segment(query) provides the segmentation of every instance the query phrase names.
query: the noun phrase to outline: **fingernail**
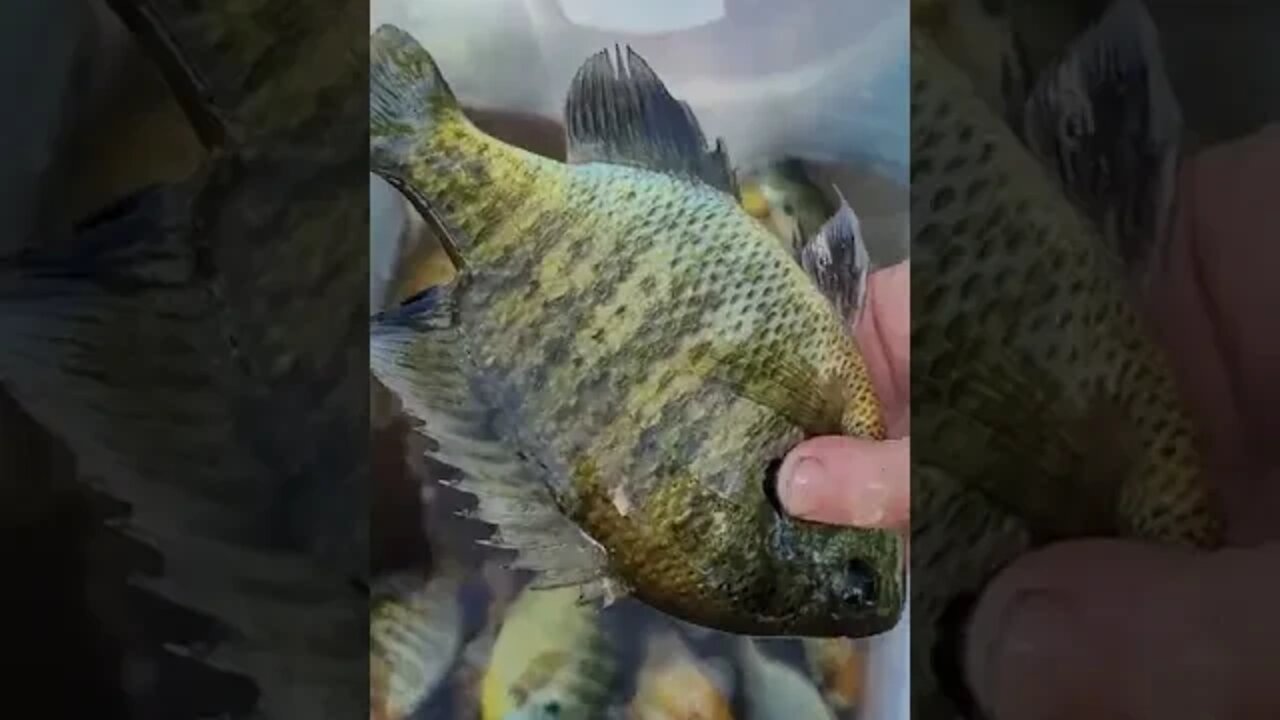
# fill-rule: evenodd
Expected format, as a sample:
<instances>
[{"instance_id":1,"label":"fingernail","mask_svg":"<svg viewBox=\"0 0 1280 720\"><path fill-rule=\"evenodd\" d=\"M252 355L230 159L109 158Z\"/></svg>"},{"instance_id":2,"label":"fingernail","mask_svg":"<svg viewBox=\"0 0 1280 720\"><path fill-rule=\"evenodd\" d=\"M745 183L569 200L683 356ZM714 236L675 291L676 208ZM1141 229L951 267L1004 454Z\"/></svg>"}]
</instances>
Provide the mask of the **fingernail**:
<instances>
[{"instance_id":1,"label":"fingernail","mask_svg":"<svg viewBox=\"0 0 1280 720\"><path fill-rule=\"evenodd\" d=\"M790 514L806 517L811 515L822 506L823 486L827 481L827 472L822 462L812 457L806 457L798 460L789 473L783 477L779 489L781 502Z\"/></svg>"},{"instance_id":2,"label":"fingernail","mask_svg":"<svg viewBox=\"0 0 1280 720\"><path fill-rule=\"evenodd\" d=\"M971 645L966 651L969 681L975 695L986 712L995 717L1043 717L1051 709L1049 705L1062 700L1062 678L1088 659L1082 656L1072 636L1073 614L1068 598L1057 592L1037 590L1017 593L1001 608L979 609L969 633ZM1046 686L1052 686L1052 698Z\"/></svg>"}]
</instances>

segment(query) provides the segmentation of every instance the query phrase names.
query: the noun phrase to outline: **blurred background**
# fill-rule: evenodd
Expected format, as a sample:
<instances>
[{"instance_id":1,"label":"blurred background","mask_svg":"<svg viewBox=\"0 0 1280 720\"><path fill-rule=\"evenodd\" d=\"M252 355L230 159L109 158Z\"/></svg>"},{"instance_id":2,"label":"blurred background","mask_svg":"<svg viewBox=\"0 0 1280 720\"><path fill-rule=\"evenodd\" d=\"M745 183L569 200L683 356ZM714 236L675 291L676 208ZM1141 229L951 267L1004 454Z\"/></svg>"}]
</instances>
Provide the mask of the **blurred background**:
<instances>
[{"instance_id":1,"label":"blurred background","mask_svg":"<svg viewBox=\"0 0 1280 720\"><path fill-rule=\"evenodd\" d=\"M632 44L697 112L709 135L724 135L737 166L764 174L788 156L799 160L809 190L837 182L862 220L876 261L886 265L906 257L907 0L665 0L642 3L595 0L374 0L370 26L392 21L408 29L436 54L446 75L482 125L506 139L552 156L564 151L557 120L568 77L587 53L615 42ZM205 153L160 76L101 0L47 0L0 4L0 88L13 111L0 115L0 147L8 161L0 169L1 255L48 238L50 217L78 218L147 183L181 179L194 170ZM33 697L52 718L72 695L97 707L96 717L198 717L200 701L147 655L119 650L118 625L155 623L156 614L121 619L120 597L96 597L95 578L119 570L127 551L111 543L91 494L76 485L75 460L0 391L0 465L6 557L18 581L9 590L12 649L34 675L74 691ZM1198 143L1213 143L1246 134L1280 113L1272 34L1280 5L1259 0L1146 0L1159 26L1173 82ZM766 648L849 717L904 717L902 643L884 638L876 646L798 648L795 643ZM371 388L380 400L373 433L379 468L379 564L392 569L427 562L416 498L420 482L433 476L386 396ZM438 262L434 241L393 192L371 178L371 310L453 272ZM461 632L474 638L492 637L499 609L515 595L509 579L491 570L470 578L458 595L465 606ZM451 521L448 510L458 499L431 489L427 527L443 525L447 552L475 552L470 539L482 531ZM701 671L739 714L743 662ZM682 641L710 660L731 655L724 645L681 627ZM709 687L679 672L654 672L657 687ZM448 691L421 708L418 717L441 717L450 700ZM481 641L469 662L482 668L493 653ZM125 708L123 689L144 700ZM661 655L679 657L664 640ZM630 655L643 664L639 644Z\"/></svg>"}]
</instances>

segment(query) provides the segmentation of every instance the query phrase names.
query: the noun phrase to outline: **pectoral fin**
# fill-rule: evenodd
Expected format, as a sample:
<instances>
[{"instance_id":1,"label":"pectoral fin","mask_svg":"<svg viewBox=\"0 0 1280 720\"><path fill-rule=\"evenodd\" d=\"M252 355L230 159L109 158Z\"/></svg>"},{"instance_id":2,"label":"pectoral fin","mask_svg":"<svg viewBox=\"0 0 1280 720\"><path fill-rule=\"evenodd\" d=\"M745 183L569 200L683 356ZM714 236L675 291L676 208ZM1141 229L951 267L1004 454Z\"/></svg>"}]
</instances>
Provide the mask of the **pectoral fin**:
<instances>
[{"instance_id":1,"label":"pectoral fin","mask_svg":"<svg viewBox=\"0 0 1280 720\"><path fill-rule=\"evenodd\" d=\"M859 219L841 195L837 212L807 241L797 237L794 244L794 252L799 262L825 296L831 301L837 312L849 328L856 327L861 318L867 291L867 280L872 264L862 236Z\"/></svg>"},{"instance_id":2,"label":"pectoral fin","mask_svg":"<svg viewBox=\"0 0 1280 720\"><path fill-rule=\"evenodd\" d=\"M1165 69L1155 26L1142 3L1135 0L1118 0L1068 48L1063 58L1039 77L1024 110L1024 141L1098 225L1129 272L1143 283L1153 262L1163 252L1162 231L1171 212L1183 125L1180 108Z\"/></svg>"}]
</instances>

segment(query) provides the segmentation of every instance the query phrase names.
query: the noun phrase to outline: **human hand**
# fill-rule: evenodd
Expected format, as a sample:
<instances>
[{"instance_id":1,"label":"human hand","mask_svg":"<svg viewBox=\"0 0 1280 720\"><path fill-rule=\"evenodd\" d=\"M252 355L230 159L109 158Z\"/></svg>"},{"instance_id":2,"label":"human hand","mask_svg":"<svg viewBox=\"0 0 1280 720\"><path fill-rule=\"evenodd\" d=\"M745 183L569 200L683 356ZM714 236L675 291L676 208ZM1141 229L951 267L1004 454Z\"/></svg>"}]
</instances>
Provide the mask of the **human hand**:
<instances>
[{"instance_id":1,"label":"human hand","mask_svg":"<svg viewBox=\"0 0 1280 720\"><path fill-rule=\"evenodd\" d=\"M1280 333L1275 332L1274 311L1280 304L1280 207L1274 189L1280 169L1280 126L1249 138L1205 151L1184 165L1169 260L1147 297L1149 312L1165 342L1190 412L1204 432L1210 475L1219 483L1227 521L1228 543L1240 546L1208 554L1113 540L1067 541L1020 558L991 582L974 611L965 650L966 673L975 696L993 720L1080 718L1151 720L1176 717L1280 718L1280 694L1274 687L1274 669L1280 665L1280 521L1280 450L1273 441L1280 422Z\"/></svg>"},{"instance_id":2,"label":"human hand","mask_svg":"<svg viewBox=\"0 0 1280 720\"><path fill-rule=\"evenodd\" d=\"M868 279L867 306L854 333L883 410L889 440L875 441L839 436L816 437L798 445L786 457L778 473L778 495L785 509L797 517L834 524L905 529L908 521L910 484L909 451L909 299L910 277L908 261L872 273Z\"/></svg>"}]
</instances>

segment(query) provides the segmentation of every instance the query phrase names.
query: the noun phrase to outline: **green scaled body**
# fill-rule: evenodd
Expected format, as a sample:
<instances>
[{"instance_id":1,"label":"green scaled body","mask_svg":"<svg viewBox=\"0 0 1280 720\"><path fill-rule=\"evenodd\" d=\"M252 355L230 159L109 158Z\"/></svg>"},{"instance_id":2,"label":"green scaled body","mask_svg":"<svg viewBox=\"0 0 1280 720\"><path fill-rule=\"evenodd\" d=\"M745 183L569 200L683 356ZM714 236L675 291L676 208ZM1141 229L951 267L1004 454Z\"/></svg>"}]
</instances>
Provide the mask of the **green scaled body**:
<instances>
[{"instance_id":1,"label":"green scaled body","mask_svg":"<svg viewBox=\"0 0 1280 720\"><path fill-rule=\"evenodd\" d=\"M1150 225L1159 203L1151 203L1120 233L1100 228L1111 209L1089 214L1073 197L1109 197L1087 183L1098 175L1068 171L1123 156L1103 143L1106 129L1144 127L1118 122L1147 116L1161 103L1144 92L1120 98L1112 94L1118 79L1150 75L1151 58L1130 50L1145 26L1132 3L1122 2L1079 40L1032 90L1024 130L1029 138L1057 138L1061 120L1096 102L1097 132L1081 124L1075 151L1056 154L1057 162L1042 162L997 114L989 100L923 27L912 29L912 320L913 434L912 563L917 580L913 587L912 717L930 720L975 717L959 661L967 609L995 573L1029 549L1069 537L1117 536L1208 548L1220 542L1221 527L1212 489L1205 480L1191 422L1179 399L1169 367L1146 327L1133 290L1159 252L1158 235L1131 232ZM1148 175L1132 166L1111 161L1117 190ZM1152 141L1152 169L1164 164L1155 148L1168 147ZM1056 81L1066 76L1076 81L1057 95Z\"/></svg>"},{"instance_id":2,"label":"green scaled body","mask_svg":"<svg viewBox=\"0 0 1280 720\"><path fill-rule=\"evenodd\" d=\"M373 169L399 188L448 235L459 277L376 319L371 340L373 371L423 423L437 458L461 471L457 485L478 497L477 517L497 526L494 543L517 551L516 566L537 571L536 587L579 585L587 599L627 592L674 616L719 629L756 634L863 635L888 630L899 618L904 593L902 540L894 534L817 525L783 517L772 498L773 471L786 452L806 436L836 433L883 437L879 406L849 330L864 292L867 259L847 204L793 254L740 206L722 145L709 152L688 106L672 98L639 56L597 54L578 71L566 107L570 164L558 163L506 145L477 131L462 114L427 53L403 32L385 25L373 35Z\"/></svg>"}]
</instances>

